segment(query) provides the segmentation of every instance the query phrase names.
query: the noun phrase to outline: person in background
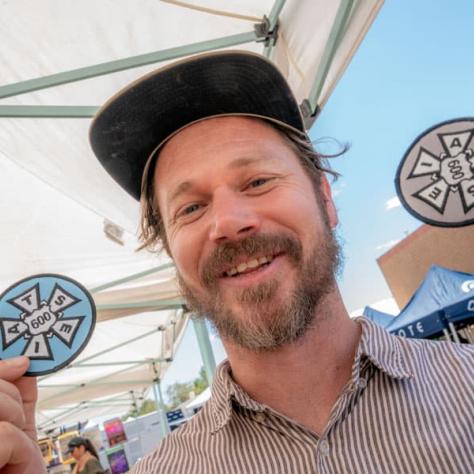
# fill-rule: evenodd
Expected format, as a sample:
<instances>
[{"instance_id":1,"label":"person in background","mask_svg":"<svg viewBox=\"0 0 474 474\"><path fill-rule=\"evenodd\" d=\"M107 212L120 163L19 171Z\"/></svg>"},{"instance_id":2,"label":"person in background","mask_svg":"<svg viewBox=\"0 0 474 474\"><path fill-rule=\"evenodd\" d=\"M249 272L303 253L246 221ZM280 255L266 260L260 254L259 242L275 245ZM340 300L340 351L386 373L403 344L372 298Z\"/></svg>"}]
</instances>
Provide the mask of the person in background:
<instances>
[{"instance_id":1,"label":"person in background","mask_svg":"<svg viewBox=\"0 0 474 474\"><path fill-rule=\"evenodd\" d=\"M69 451L77 463L73 471L73 474L103 474L104 471L98 459L99 457L97 452L92 443L89 439L81 437L75 437L70 440L68 444Z\"/></svg>"}]
</instances>

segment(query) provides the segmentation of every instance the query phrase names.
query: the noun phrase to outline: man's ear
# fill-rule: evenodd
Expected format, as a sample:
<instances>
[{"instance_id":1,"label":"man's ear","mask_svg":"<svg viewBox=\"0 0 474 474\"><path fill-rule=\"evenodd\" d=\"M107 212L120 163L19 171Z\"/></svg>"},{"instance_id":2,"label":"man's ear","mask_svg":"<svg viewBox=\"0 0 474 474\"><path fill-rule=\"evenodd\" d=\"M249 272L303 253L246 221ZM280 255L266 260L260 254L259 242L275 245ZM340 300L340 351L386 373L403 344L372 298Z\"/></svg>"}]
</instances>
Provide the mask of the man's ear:
<instances>
[{"instance_id":1,"label":"man's ear","mask_svg":"<svg viewBox=\"0 0 474 474\"><path fill-rule=\"evenodd\" d=\"M328 180L326 175L323 172L321 179L321 193L323 201L323 205L325 209L328 219L329 224L332 229L336 227L338 223L338 218L336 208L333 201L332 196L331 187Z\"/></svg>"}]
</instances>

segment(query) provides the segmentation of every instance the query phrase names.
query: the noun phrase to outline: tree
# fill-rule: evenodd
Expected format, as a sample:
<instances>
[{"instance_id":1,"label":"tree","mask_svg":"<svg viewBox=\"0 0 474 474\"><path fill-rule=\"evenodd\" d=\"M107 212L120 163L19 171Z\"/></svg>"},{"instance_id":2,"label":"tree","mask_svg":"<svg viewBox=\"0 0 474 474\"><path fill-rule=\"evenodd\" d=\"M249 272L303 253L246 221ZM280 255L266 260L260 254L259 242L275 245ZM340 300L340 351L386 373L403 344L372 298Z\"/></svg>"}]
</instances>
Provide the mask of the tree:
<instances>
[{"instance_id":1,"label":"tree","mask_svg":"<svg viewBox=\"0 0 474 474\"><path fill-rule=\"evenodd\" d=\"M189 399L192 393L196 396L204 391L209 385L207 381L206 373L204 367L200 368L199 376L192 381L186 382L176 382L167 388L166 393L170 404L166 406L168 410L173 410Z\"/></svg>"},{"instance_id":2,"label":"tree","mask_svg":"<svg viewBox=\"0 0 474 474\"><path fill-rule=\"evenodd\" d=\"M164 407L167 412L175 409L180 405L190 399L192 395L196 396L203 392L209 385L204 367L201 367L198 377L191 381L185 382L176 382L167 388L166 393L169 403ZM156 411L156 404L154 400L146 399L137 408L133 407L127 414L122 417L123 422L129 418L140 416Z\"/></svg>"},{"instance_id":3,"label":"tree","mask_svg":"<svg viewBox=\"0 0 474 474\"><path fill-rule=\"evenodd\" d=\"M140 416L156 411L156 404L154 400L145 399L139 410L138 415L139 416Z\"/></svg>"},{"instance_id":4,"label":"tree","mask_svg":"<svg viewBox=\"0 0 474 474\"><path fill-rule=\"evenodd\" d=\"M167 396L171 407L170 410L175 408L184 402L189 399L190 394L193 390L193 382L176 382L169 386L166 391Z\"/></svg>"},{"instance_id":5,"label":"tree","mask_svg":"<svg viewBox=\"0 0 474 474\"><path fill-rule=\"evenodd\" d=\"M196 396L201 393L209 386L206 373L205 368L202 366L199 372L199 376L195 379L193 383L194 385L193 392L194 390Z\"/></svg>"}]
</instances>

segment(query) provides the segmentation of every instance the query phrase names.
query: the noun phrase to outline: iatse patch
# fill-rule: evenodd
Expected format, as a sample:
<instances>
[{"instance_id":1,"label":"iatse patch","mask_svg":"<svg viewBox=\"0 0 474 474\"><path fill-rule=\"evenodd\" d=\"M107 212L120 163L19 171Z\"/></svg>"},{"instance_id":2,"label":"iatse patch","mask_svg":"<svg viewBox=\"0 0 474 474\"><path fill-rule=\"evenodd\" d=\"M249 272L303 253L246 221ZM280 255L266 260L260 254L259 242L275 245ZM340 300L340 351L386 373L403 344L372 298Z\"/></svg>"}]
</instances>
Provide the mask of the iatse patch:
<instances>
[{"instance_id":1,"label":"iatse patch","mask_svg":"<svg viewBox=\"0 0 474 474\"><path fill-rule=\"evenodd\" d=\"M397 171L396 182L397 192L401 202L408 211L417 218L431 225L448 227L465 226L474 223L474 118L461 118L440 123L429 129L416 138L406 153Z\"/></svg>"},{"instance_id":2,"label":"iatse patch","mask_svg":"<svg viewBox=\"0 0 474 474\"><path fill-rule=\"evenodd\" d=\"M22 355L30 357L30 365L26 375L35 376L54 372L68 365L80 354L87 344L95 326L96 312L93 299L85 288L77 282L65 276L53 274L43 274L32 276L18 282L7 289L0 297L0 329L1 337L0 360Z\"/></svg>"}]
</instances>

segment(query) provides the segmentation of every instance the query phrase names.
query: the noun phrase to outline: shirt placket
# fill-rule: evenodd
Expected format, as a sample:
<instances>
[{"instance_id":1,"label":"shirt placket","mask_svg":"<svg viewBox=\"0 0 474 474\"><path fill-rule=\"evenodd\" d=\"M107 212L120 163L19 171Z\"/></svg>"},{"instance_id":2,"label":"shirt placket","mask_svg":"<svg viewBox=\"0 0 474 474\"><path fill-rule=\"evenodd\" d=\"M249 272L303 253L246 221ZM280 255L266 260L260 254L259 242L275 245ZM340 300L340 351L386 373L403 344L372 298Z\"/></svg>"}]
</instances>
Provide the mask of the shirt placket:
<instances>
[{"instance_id":1,"label":"shirt placket","mask_svg":"<svg viewBox=\"0 0 474 474\"><path fill-rule=\"evenodd\" d=\"M267 408L259 410L251 410L243 408L246 412L246 416L250 417L253 421L271 430L278 432L288 440L288 443L299 443L300 449L304 446L307 451L308 458L312 457L312 454L319 441L319 437L314 433L303 426L290 420ZM292 460L294 464L293 468L295 473L300 471L296 470L299 463L297 460ZM315 472L320 472L316 470Z\"/></svg>"},{"instance_id":2,"label":"shirt placket","mask_svg":"<svg viewBox=\"0 0 474 474\"><path fill-rule=\"evenodd\" d=\"M318 441L315 453L318 474L323 474L329 472L329 460L334 448L332 441L333 437L331 436L337 424L343 422L343 417L347 416L349 406L352 404L355 398L360 396L361 392L367 387L368 377L370 377L369 363L364 361L355 373L356 375L346 387L333 408L330 418L326 427Z\"/></svg>"}]
</instances>

